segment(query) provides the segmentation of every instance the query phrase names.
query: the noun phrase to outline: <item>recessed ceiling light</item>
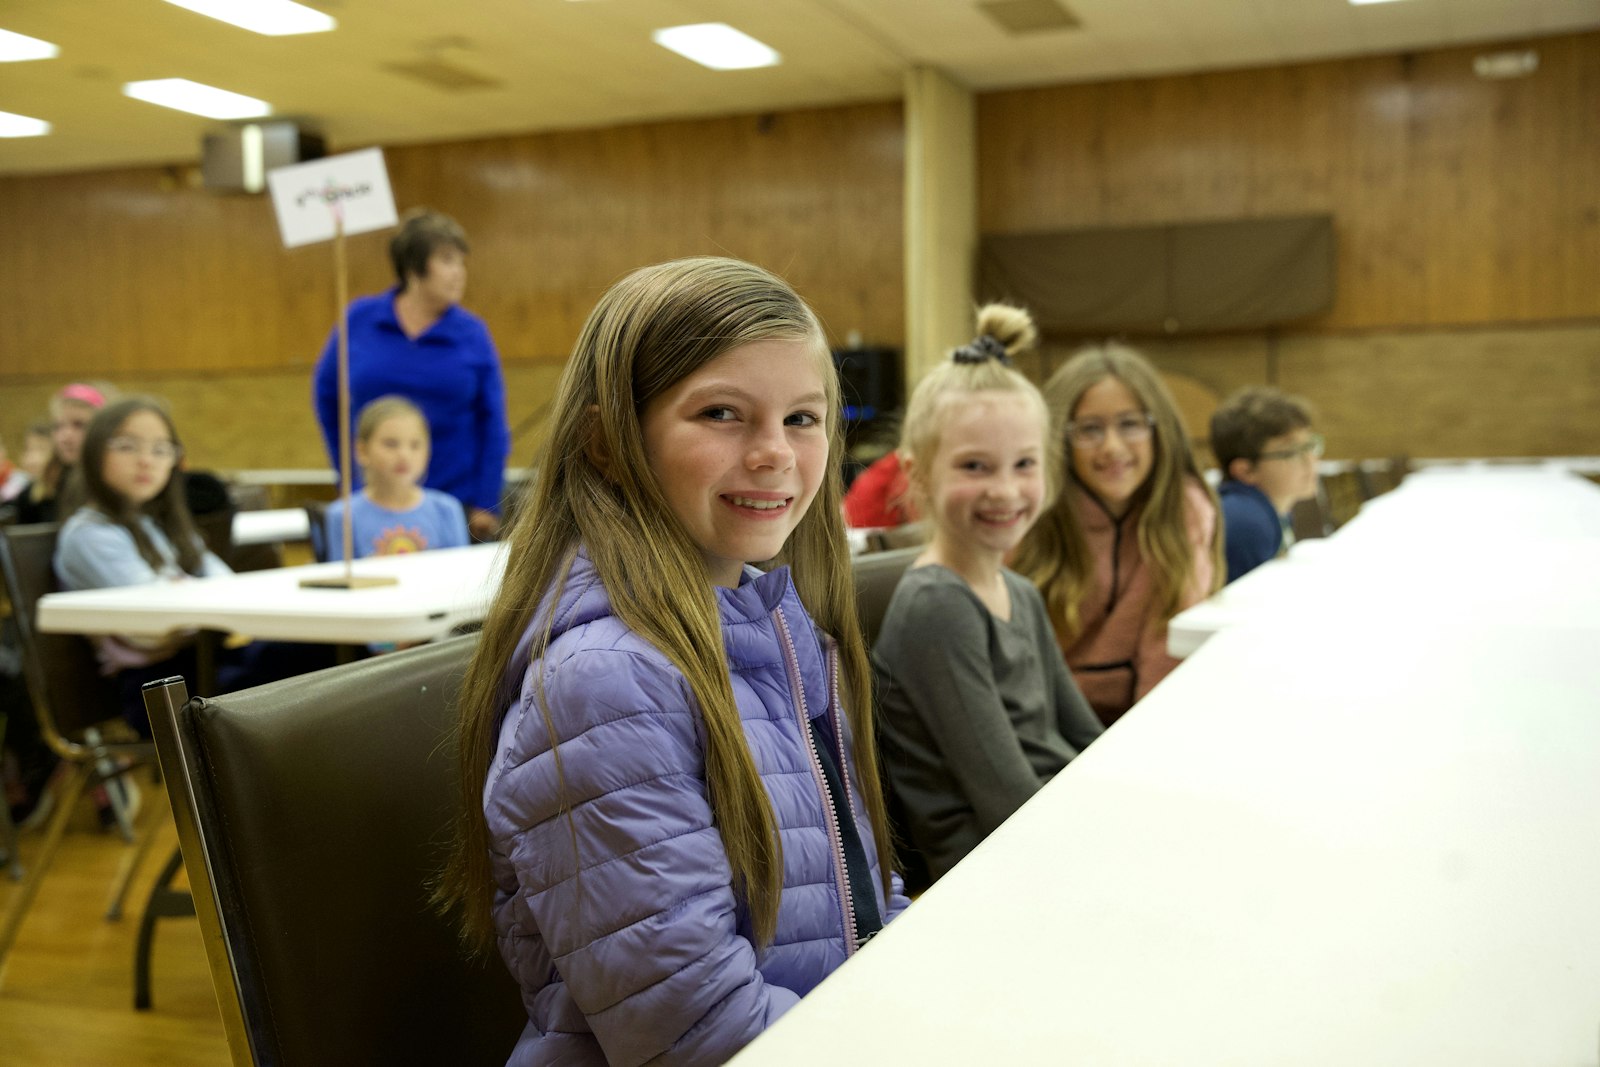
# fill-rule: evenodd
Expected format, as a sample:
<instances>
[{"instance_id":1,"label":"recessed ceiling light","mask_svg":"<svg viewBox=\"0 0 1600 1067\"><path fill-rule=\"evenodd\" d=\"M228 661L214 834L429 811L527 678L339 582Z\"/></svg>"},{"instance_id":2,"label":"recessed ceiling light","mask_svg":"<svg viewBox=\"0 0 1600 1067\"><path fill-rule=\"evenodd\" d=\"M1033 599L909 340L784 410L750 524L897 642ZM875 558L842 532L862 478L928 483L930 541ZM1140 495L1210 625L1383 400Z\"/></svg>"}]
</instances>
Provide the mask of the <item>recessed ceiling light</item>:
<instances>
[{"instance_id":1,"label":"recessed ceiling light","mask_svg":"<svg viewBox=\"0 0 1600 1067\"><path fill-rule=\"evenodd\" d=\"M1382 3L1395 2L1397 0L1349 0L1349 3L1353 5L1361 5Z\"/></svg>"},{"instance_id":2,"label":"recessed ceiling light","mask_svg":"<svg viewBox=\"0 0 1600 1067\"><path fill-rule=\"evenodd\" d=\"M330 16L290 0L166 0L176 6L264 35L278 36L330 31L336 28L338 22Z\"/></svg>"},{"instance_id":3,"label":"recessed ceiling light","mask_svg":"<svg viewBox=\"0 0 1600 1067\"><path fill-rule=\"evenodd\" d=\"M775 65L780 62L780 55L767 45L723 23L703 23L655 30L651 36L656 43L697 63L716 70L747 69Z\"/></svg>"},{"instance_id":4,"label":"recessed ceiling light","mask_svg":"<svg viewBox=\"0 0 1600 1067\"><path fill-rule=\"evenodd\" d=\"M48 134L52 128L49 122L8 112L0 111L0 138L15 138L37 136Z\"/></svg>"},{"instance_id":5,"label":"recessed ceiling light","mask_svg":"<svg viewBox=\"0 0 1600 1067\"><path fill-rule=\"evenodd\" d=\"M54 58L59 54L59 48L52 43L13 32L0 29L0 62L10 62Z\"/></svg>"},{"instance_id":6,"label":"recessed ceiling light","mask_svg":"<svg viewBox=\"0 0 1600 1067\"><path fill-rule=\"evenodd\" d=\"M174 109L215 119L235 119L264 117L271 114L271 107L264 101L180 78L170 78L126 83L122 90L127 96Z\"/></svg>"}]
</instances>

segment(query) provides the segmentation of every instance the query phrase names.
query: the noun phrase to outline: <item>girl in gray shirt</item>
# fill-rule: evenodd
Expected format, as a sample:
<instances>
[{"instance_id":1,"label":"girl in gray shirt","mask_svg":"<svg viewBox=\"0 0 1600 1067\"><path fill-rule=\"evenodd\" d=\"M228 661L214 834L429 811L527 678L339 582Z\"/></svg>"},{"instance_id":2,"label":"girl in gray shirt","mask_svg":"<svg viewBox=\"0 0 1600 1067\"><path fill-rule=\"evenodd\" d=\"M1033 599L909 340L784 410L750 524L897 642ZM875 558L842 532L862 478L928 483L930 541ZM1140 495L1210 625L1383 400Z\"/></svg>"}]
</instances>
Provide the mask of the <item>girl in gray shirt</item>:
<instances>
[{"instance_id":1,"label":"girl in gray shirt","mask_svg":"<svg viewBox=\"0 0 1600 1067\"><path fill-rule=\"evenodd\" d=\"M871 657L880 698L885 768L911 845L924 857L932 880L941 876L1043 786L1102 731L1063 662L1043 601L1033 585L1004 566L1005 559L1053 496L1047 412L1038 390L1010 366L1010 354L1032 345L1036 334L1026 311L992 304L979 312L978 337L920 382L907 410L900 449L915 499L932 532L931 541L902 579L888 608Z\"/></svg>"}]
</instances>

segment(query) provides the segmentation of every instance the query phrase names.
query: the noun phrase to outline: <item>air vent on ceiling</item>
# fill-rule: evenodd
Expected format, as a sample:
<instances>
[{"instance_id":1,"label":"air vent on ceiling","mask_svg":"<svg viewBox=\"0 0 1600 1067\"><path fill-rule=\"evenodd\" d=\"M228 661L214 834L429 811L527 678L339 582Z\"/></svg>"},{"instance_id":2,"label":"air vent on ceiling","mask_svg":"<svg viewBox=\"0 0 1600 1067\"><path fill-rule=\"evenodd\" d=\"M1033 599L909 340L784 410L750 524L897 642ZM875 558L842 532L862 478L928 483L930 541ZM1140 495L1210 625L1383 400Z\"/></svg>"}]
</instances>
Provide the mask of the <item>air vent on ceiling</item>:
<instances>
[{"instance_id":1,"label":"air vent on ceiling","mask_svg":"<svg viewBox=\"0 0 1600 1067\"><path fill-rule=\"evenodd\" d=\"M501 88L504 83L442 60L426 59L416 61L388 63L382 65L383 69L395 74L415 80L442 91L453 92Z\"/></svg>"},{"instance_id":2,"label":"air vent on ceiling","mask_svg":"<svg viewBox=\"0 0 1600 1067\"><path fill-rule=\"evenodd\" d=\"M1020 34L1080 28L1082 24L1078 18L1055 0L982 0L976 6L1008 33Z\"/></svg>"}]
</instances>

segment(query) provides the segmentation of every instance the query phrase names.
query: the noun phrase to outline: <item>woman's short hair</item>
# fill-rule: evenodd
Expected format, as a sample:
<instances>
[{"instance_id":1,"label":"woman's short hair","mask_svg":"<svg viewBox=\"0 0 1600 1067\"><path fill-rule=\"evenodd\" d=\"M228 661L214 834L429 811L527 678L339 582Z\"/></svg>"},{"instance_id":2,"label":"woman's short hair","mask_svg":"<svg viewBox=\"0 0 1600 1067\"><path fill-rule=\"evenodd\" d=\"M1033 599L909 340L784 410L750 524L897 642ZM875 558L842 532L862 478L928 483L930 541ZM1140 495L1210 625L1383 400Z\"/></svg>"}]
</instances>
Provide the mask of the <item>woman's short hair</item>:
<instances>
[{"instance_id":1,"label":"woman's short hair","mask_svg":"<svg viewBox=\"0 0 1600 1067\"><path fill-rule=\"evenodd\" d=\"M435 251L442 247L453 247L465 254L470 251L464 229L451 217L428 209L418 208L410 211L403 217L400 230L390 241L390 256L399 286L403 290L407 285L410 277L426 278L429 260Z\"/></svg>"}]
</instances>

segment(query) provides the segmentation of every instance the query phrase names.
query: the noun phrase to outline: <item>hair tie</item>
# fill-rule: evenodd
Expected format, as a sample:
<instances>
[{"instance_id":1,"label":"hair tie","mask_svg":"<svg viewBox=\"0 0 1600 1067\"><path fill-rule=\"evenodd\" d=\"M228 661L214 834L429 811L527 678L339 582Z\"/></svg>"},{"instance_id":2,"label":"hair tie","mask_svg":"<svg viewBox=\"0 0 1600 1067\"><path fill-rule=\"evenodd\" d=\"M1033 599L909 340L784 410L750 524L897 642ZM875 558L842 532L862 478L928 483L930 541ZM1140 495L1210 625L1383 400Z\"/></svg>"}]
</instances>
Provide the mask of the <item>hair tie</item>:
<instances>
[{"instance_id":1,"label":"hair tie","mask_svg":"<svg viewBox=\"0 0 1600 1067\"><path fill-rule=\"evenodd\" d=\"M955 350L951 356L956 363L977 364L993 359L1005 366L1010 366L1012 362L1006 351L1005 345L996 338L986 333L975 338L972 342Z\"/></svg>"},{"instance_id":2,"label":"hair tie","mask_svg":"<svg viewBox=\"0 0 1600 1067\"><path fill-rule=\"evenodd\" d=\"M86 383L71 383L61 389L58 395L61 399L75 401L86 404L97 409L104 407L106 399L103 393L98 389Z\"/></svg>"}]
</instances>

